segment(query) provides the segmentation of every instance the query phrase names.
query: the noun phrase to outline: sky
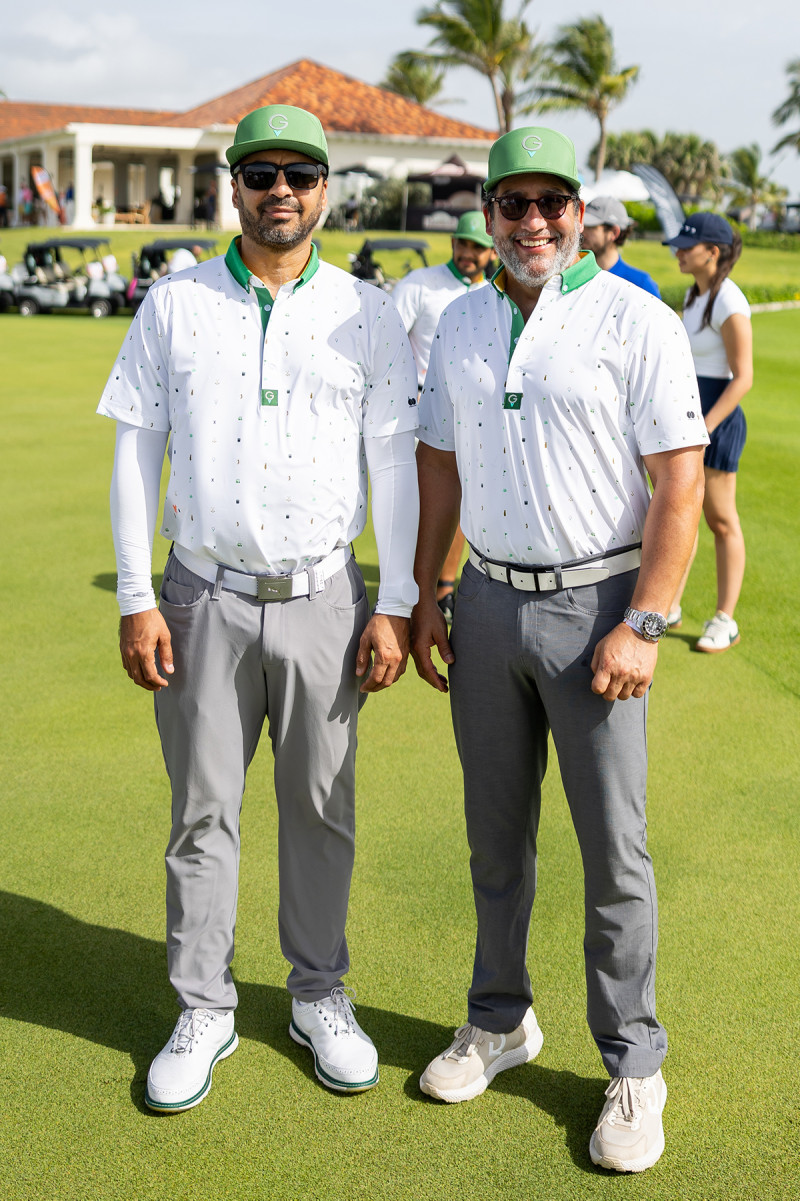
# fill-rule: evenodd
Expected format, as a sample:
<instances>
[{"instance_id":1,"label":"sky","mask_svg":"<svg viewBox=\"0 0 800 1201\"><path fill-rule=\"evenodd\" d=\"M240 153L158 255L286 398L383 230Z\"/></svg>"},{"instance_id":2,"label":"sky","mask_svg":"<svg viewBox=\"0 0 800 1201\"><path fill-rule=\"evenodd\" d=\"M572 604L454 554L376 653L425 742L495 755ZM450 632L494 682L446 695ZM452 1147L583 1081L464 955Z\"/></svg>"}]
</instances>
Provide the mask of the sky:
<instances>
[{"instance_id":1,"label":"sky","mask_svg":"<svg viewBox=\"0 0 800 1201\"><path fill-rule=\"evenodd\" d=\"M268 0L239 0L230 8L207 0L138 0L135 6L98 5L95 0L70 0L69 6L43 1L31 9L19 4L4 16L0 52L0 89L12 100L113 105L185 110L297 60L308 57L371 83L380 83L394 54L403 49L425 49L430 34L414 20L421 5L415 0L348 0L342 5L326 0L302 0L294 8ZM643 129L697 133L716 142L723 153L757 141L764 153L762 169L800 199L800 154L791 150L774 159L767 152L800 121L777 129L770 114L788 95L785 66L800 55L800 7L781 0L727 0L725 5L706 0L671 0L669 6L648 4L646 0L565 1L557 7L533 0L525 19L544 41L553 37L558 26L601 11L614 34L618 67L640 65L640 77L623 103L610 114L609 130ZM450 72L444 95L460 102L440 107L447 114L491 129L496 125L489 83L467 69ZM597 123L586 113L557 114L523 120L555 126L574 139L581 164L597 139Z\"/></svg>"}]
</instances>

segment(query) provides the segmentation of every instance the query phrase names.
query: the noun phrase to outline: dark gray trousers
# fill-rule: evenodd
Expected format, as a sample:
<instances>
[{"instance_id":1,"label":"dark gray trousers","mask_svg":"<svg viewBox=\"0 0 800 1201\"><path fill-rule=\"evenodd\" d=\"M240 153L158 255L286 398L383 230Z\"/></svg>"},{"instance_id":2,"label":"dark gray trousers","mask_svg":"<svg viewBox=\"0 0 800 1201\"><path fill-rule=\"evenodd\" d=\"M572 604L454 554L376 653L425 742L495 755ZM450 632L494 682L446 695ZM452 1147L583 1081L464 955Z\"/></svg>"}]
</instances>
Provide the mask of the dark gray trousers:
<instances>
[{"instance_id":1,"label":"dark gray trousers","mask_svg":"<svg viewBox=\"0 0 800 1201\"><path fill-rule=\"evenodd\" d=\"M224 590L213 600L214 588L170 556L162 585L160 608L172 634L175 670L168 687L155 694L156 718L172 790L172 831L166 854L168 972L182 1006L227 1011L236 1007L237 995L229 968L233 957L239 866L239 818L246 772L255 752L265 717L274 755L274 778L279 815L280 939L283 953L292 966L288 981L289 992L303 1001L318 999L339 984L349 965L345 927L354 855L356 725L361 701L355 667L358 642L369 617L364 581L353 559L312 599L302 597L264 604L241 593Z\"/></svg>"},{"instance_id":2,"label":"dark gray trousers","mask_svg":"<svg viewBox=\"0 0 800 1201\"><path fill-rule=\"evenodd\" d=\"M451 638L456 659L449 674L454 731L464 773L466 818L477 919L477 941L473 980L469 995L469 1021L494 1033L507 1033L518 1025L533 998L526 963L529 926L536 885L536 844L548 734L552 730L562 778L583 861L585 896L585 959L588 1023L610 1076L647 1076L657 1071L666 1053L666 1034L655 1015L656 895L651 862L646 846L646 698L608 702L592 693L590 661L597 642L621 620L636 583L635 571L590 587L533 595L490 580L467 563L458 592Z\"/></svg>"}]
</instances>

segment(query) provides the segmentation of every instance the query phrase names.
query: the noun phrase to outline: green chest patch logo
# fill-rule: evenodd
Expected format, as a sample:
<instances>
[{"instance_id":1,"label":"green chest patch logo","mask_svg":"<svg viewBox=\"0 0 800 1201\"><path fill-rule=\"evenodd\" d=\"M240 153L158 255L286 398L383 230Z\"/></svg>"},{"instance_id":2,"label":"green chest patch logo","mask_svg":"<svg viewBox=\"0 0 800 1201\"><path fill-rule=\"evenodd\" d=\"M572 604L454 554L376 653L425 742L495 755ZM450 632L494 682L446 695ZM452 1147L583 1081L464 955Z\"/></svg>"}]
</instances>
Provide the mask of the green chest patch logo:
<instances>
[{"instance_id":1,"label":"green chest patch logo","mask_svg":"<svg viewBox=\"0 0 800 1201\"><path fill-rule=\"evenodd\" d=\"M262 406L278 406L279 389L263 388L261 395L261 402Z\"/></svg>"},{"instance_id":2,"label":"green chest patch logo","mask_svg":"<svg viewBox=\"0 0 800 1201\"><path fill-rule=\"evenodd\" d=\"M521 407L523 396L523 392L505 392L503 402L503 408L507 410L519 410Z\"/></svg>"}]
</instances>

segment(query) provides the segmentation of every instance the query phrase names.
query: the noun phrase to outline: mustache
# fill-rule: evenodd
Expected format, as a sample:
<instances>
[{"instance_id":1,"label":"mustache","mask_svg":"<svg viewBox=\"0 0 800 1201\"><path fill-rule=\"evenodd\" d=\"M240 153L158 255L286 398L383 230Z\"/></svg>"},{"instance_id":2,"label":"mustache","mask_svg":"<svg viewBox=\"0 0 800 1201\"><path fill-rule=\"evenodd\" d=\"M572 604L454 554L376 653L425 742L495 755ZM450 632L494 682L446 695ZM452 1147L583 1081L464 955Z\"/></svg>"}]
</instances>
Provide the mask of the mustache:
<instances>
[{"instance_id":1,"label":"mustache","mask_svg":"<svg viewBox=\"0 0 800 1201\"><path fill-rule=\"evenodd\" d=\"M258 206L258 210L259 215L263 215L273 208L291 209L293 211L298 212L302 210L299 201L292 197L290 198L269 200L265 200Z\"/></svg>"}]
</instances>

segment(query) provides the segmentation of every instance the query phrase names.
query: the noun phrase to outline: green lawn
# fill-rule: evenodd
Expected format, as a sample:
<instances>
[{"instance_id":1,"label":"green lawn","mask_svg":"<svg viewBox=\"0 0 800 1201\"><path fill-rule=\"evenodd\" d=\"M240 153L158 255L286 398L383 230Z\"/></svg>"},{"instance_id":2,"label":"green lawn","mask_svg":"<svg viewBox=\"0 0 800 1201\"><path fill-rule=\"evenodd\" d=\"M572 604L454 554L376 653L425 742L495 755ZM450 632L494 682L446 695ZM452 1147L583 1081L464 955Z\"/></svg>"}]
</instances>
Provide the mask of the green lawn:
<instances>
[{"instance_id":1,"label":"green lawn","mask_svg":"<svg viewBox=\"0 0 800 1201\"><path fill-rule=\"evenodd\" d=\"M124 320L0 317L5 565L0 616L4 653L0 804L4 835L0 889L0 1194L12 1201L279 1199L584 1201L621 1196L662 1201L795 1201L798 1195L798 824L800 669L795 614L799 587L796 466L800 449L796 396L800 312L755 317L756 387L746 403L751 434L741 467L740 504L750 557L739 617L743 642L723 657L689 652L714 599L711 543L706 529L685 599L686 626L662 646L651 706L650 834L660 894L659 1009L669 1032L667 1150L657 1167L639 1177L615 1178L591 1167L586 1144L603 1097L603 1071L583 1018L581 865L556 772L547 777L530 965L545 1045L536 1063L503 1074L481 1100L448 1107L421 1097L416 1077L464 1017L474 932L458 771L445 700L410 675L364 709L360 733L358 852L349 931L359 1017L380 1048L381 1084L369 1094L342 1098L316 1084L309 1055L288 1038L289 1007L276 927L276 823L268 748L256 756L245 800L237 956L240 1047L217 1071L209 1099L185 1115L155 1116L143 1107L144 1075L177 1016L165 973L162 858L169 822L168 794L148 696L132 687L118 663L113 555L106 512L114 426L93 415L97 398L127 324ZM374 541L366 535L358 553L370 584L378 579Z\"/></svg>"}]
</instances>

